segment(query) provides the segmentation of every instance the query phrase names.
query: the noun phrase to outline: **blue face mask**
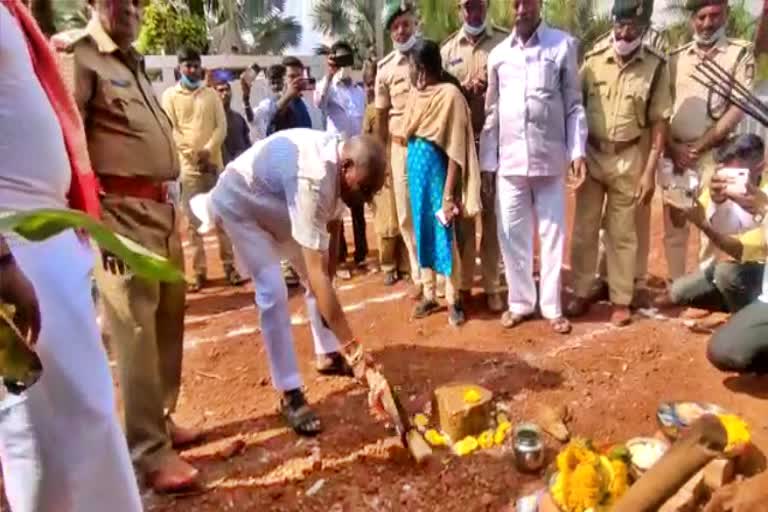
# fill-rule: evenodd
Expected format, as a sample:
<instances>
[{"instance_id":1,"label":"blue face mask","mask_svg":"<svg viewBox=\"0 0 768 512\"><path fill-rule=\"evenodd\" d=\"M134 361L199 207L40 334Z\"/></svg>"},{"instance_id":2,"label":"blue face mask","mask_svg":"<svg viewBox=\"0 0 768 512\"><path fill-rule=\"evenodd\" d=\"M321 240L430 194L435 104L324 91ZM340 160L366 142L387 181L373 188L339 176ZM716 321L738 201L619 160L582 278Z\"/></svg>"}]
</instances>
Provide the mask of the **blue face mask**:
<instances>
[{"instance_id":1,"label":"blue face mask","mask_svg":"<svg viewBox=\"0 0 768 512\"><path fill-rule=\"evenodd\" d=\"M191 90L195 90L199 88L202 84L202 80L192 80L185 75L181 75L181 82L184 87Z\"/></svg>"}]
</instances>

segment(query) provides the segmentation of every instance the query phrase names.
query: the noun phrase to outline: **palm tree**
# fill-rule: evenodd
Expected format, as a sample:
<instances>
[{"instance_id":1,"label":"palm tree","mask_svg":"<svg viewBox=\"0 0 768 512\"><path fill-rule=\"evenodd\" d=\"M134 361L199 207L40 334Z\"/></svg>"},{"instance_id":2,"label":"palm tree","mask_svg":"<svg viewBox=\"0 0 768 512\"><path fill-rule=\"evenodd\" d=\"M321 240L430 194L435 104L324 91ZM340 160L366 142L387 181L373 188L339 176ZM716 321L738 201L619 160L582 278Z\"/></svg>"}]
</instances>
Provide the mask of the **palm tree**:
<instances>
[{"instance_id":1,"label":"palm tree","mask_svg":"<svg viewBox=\"0 0 768 512\"><path fill-rule=\"evenodd\" d=\"M257 18L251 20L249 27L254 39L253 49L256 54L280 54L289 47L300 45L302 33L302 28L299 22L293 17L284 17L277 13L273 12L265 16Z\"/></svg>"},{"instance_id":2,"label":"palm tree","mask_svg":"<svg viewBox=\"0 0 768 512\"><path fill-rule=\"evenodd\" d=\"M371 48L375 47L376 41L376 28L379 18L375 3L369 0L319 0L313 4L312 15L314 28L327 36L334 36L339 39L343 39L354 47L358 55L363 59L367 58Z\"/></svg>"},{"instance_id":3,"label":"palm tree","mask_svg":"<svg viewBox=\"0 0 768 512\"><path fill-rule=\"evenodd\" d=\"M299 44L301 40L302 28L296 19L282 15L278 8L282 6L282 2L275 0L202 0L212 39L212 48L221 53L228 52L234 46L247 52L271 54L280 54L289 47Z\"/></svg>"}]
</instances>

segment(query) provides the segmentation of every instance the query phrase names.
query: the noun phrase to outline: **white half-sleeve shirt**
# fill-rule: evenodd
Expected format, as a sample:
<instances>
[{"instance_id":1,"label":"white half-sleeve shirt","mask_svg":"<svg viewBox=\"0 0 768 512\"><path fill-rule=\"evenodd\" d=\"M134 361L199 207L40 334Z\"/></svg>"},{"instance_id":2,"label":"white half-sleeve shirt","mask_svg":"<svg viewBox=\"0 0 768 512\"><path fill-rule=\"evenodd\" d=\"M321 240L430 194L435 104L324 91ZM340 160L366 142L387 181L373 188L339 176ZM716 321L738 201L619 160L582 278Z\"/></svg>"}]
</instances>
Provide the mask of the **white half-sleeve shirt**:
<instances>
[{"instance_id":1,"label":"white half-sleeve shirt","mask_svg":"<svg viewBox=\"0 0 768 512\"><path fill-rule=\"evenodd\" d=\"M338 163L338 152L341 141L340 136L304 128L281 131L257 143L228 165L211 194L211 201L215 210L242 222L255 223L273 236L276 242L283 243L292 239L304 248L327 251L330 239L327 227L328 223L341 218L346 208L340 198Z\"/></svg>"},{"instance_id":2,"label":"white half-sleeve shirt","mask_svg":"<svg viewBox=\"0 0 768 512\"><path fill-rule=\"evenodd\" d=\"M34 70L26 39L17 20L4 5L0 2L0 210L29 210L39 208L67 208L67 196L71 179L71 166L65 145L61 126L48 98Z\"/></svg>"}]
</instances>

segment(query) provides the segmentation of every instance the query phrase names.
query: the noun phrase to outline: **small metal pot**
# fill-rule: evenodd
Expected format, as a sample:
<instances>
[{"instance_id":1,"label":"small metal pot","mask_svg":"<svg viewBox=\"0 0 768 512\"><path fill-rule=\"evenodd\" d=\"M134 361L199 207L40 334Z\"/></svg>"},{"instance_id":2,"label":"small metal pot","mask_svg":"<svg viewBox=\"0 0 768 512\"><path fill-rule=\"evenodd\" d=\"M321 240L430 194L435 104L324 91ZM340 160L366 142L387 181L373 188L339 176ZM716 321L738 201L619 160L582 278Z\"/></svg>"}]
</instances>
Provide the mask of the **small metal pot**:
<instances>
[{"instance_id":1,"label":"small metal pot","mask_svg":"<svg viewBox=\"0 0 768 512\"><path fill-rule=\"evenodd\" d=\"M544 449L542 440L541 431L537 425L530 423L526 423L519 425L515 430L514 441L514 451L516 466L521 472L530 473L538 473L544 466Z\"/></svg>"}]
</instances>

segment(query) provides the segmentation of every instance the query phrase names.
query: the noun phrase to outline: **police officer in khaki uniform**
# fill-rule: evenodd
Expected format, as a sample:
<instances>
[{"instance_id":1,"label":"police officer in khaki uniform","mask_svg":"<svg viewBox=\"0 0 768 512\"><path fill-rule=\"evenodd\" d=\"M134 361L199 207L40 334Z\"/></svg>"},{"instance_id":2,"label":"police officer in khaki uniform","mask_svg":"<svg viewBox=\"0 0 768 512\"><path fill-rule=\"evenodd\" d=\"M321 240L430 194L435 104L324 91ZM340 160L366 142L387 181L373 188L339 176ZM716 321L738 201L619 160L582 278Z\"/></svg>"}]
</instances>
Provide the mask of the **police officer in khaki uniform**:
<instances>
[{"instance_id":1,"label":"police officer in khaki uniform","mask_svg":"<svg viewBox=\"0 0 768 512\"><path fill-rule=\"evenodd\" d=\"M637 251L636 205L650 202L654 192L657 163L663 149L671 106L669 75L666 59L659 52L641 43L645 27L642 2L638 0L622 0L613 5L614 26L612 37L587 53L582 70L584 97L589 133L587 153L589 175L577 192L572 251L575 297L565 310L569 316L581 316L588 310L590 304L588 299L597 264L599 229L604 216L607 267L611 301L614 305L611 322L619 327L631 322L630 304L633 293ZM647 136L650 141L650 153L643 141Z\"/></svg>"},{"instance_id":2,"label":"police officer in khaki uniform","mask_svg":"<svg viewBox=\"0 0 768 512\"><path fill-rule=\"evenodd\" d=\"M373 221L378 243L380 268L384 275L384 285L391 286L410 273L407 251L399 231L394 192L392 185L392 174L388 167L387 178L383 187L374 197L372 208L374 216ZM364 64L363 77L368 102L363 121L363 133L378 137L377 128L377 110L375 104L375 82L378 70L376 60L369 60ZM387 155L390 150L386 147Z\"/></svg>"},{"instance_id":3,"label":"police officer in khaki uniform","mask_svg":"<svg viewBox=\"0 0 768 512\"><path fill-rule=\"evenodd\" d=\"M690 0L685 4L691 13L690 23L695 38L692 42L674 50L670 57L670 68L673 98L673 113L670 126L670 141L665 155L672 160L678 173L690 168L698 171L702 188L707 186L715 168L713 152L734 130L743 117L742 112L718 95L713 93L693 79L696 65L705 59L710 58L735 75L738 80L750 87L754 78L755 66L752 44L746 41L728 38L725 33L729 12L727 0ZM664 242L670 279L675 279L685 274L689 233L689 227L678 219L673 225L668 209L665 213L665 237ZM714 249L706 236L701 236L699 259L702 269L712 263L714 258Z\"/></svg>"},{"instance_id":4,"label":"police officer in khaki uniform","mask_svg":"<svg viewBox=\"0 0 768 512\"><path fill-rule=\"evenodd\" d=\"M390 31L394 50L379 62L376 80L375 103L377 111L377 134L385 145L390 147L390 164L397 216L401 235L405 244L410 263L411 275L416 286L411 296L418 299L421 290L419 270L414 233L410 210L406 166L407 142L404 136L404 114L411 83L407 55L417 41L416 29L417 21L414 4L407 0L388 0L383 10L382 20L386 29Z\"/></svg>"},{"instance_id":5,"label":"police officer in khaki uniform","mask_svg":"<svg viewBox=\"0 0 768 512\"><path fill-rule=\"evenodd\" d=\"M177 223L177 209L168 199L166 184L179 176L179 161L172 137L171 125L154 93L141 56L132 47L140 22L142 8L130 0L90 0L94 15L86 29L61 54L64 75L71 79L75 98L85 122L90 156L102 190L103 221L112 229L183 267L183 258ZM172 492L196 484L198 471L174 453L173 447L196 440L198 433L175 425L170 418L179 394L183 348L185 285L151 282L132 275L111 254L102 254L103 265L97 265L96 277L103 302L108 327L117 352L119 385L124 406L126 434L133 461L151 487L160 492Z\"/></svg>"},{"instance_id":6,"label":"police officer in khaki uniform","mask_svg":"<svg viewBox=\"0 0 768 512\"><path fill-rule=\"evenodd\" d=\"M463 23L462 28L443 43L441 53L444 68L461 82L471 110L473 127L477 143L485 121L485 94L487 87L487 62L490 51L509 35L508 31L490 25L487 15L488 0L459 0L458 4ZM483 172L482 177L481 199L482 203L482 212L480 217L482 229L480 252L483 288L487 296L487 304L490 311L496 313L503 311L504 306L499 293L499 267L500 253L496 229L495 202L495 173ZM461 234L459 239L462 281L461 285L462 301L466 304L471 291L475 274L477 245L476 236L477 218L462 218L459 227Z\"/></svg>"},{"instance_id":7,"label":"police officer in khaki uniform","mask_svg":"<svg viewBox=\"0 0 768 512\"><path fill-rule=\"evenodd\" d=\"M632 307L649 307L649 300L646 279L647 278L650 247L650 235L651 203L646 204L638 204L636 211L636 224L638 240L638 248L635 272L635 291L632 303ZM667 56L670 51L669 39L665 31L660 31L650 25L654 4L654 0L644 0L642 19L648 26L643 35L643 44L650 47ZM604 241L604 230L600 229L599 274L590 297L595 300L607 300L609 295L608 285L606 279L607 274ZM612 33L610 32L600 38L595 46L609 42ZM645 144L650 144L650 140L645 140Z\"/></svg>"}]
</instances>

